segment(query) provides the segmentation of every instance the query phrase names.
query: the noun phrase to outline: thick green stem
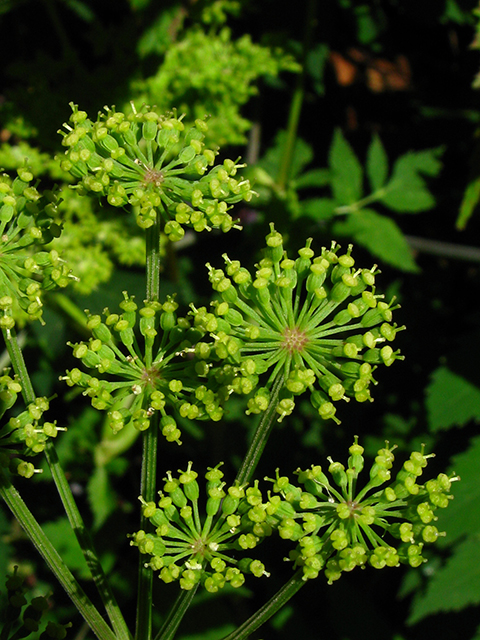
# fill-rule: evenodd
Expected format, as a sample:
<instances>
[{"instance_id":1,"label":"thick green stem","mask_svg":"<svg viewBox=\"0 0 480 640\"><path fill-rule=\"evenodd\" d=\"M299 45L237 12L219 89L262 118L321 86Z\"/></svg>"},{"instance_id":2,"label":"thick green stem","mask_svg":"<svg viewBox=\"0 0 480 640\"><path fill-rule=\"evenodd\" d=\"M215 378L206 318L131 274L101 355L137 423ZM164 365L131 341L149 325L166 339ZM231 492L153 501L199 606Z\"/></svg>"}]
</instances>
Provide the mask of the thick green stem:
<instances>
[{"instance_id":1,"label":"thick green stem","mask_svg":"<svg viewBox=\"0 0 480 640\"><path fill-rule=\"evenodd\" d=\"M0 469L0 494L16 519L25 531L36 548L45 561L47 565L70 598L93 632L99 640L117 640L117 637L91 602L65 564L22 499L18 492L9 481Z\"/></svg>"},{"instance_id":2,"label":"thick green stem","mask_svg":"<svg viewBox=\"0 0 480 640\"><path fill-rule=\"evenodd\" d=\"M155 500L158 438L159 425L158 420L158 415L153 415L149 429L143 433L143 447L140 494L147 503ZM138 574L139 578L137 606L136 631L135 640L151 640L152 634L152 599L153 573L151 569L144 566L144 560L140 553ZM146 230L146 296L147 300L159 300L160 272L160 215L157 211L157 218L155 224ZM149 529L150 525L149 520L142 515L140 524L141 530Z\"/></svg>"},{"instance_id":3,"label":"thick green stem","mask_svg":"<svg viewBox=\"0 0 480 640\"><path fill-rule=\"evenodd\" d=\"M302 70L297 79L291 103L287 128L287 134L281 162L276 182L280 191L284 193L289 178L290 170L293 158L302 105L304 99L305 87L304 89L306 72L305 67L306 58L311 47L314 30L316 23L316 4L317 0L308 0L307 5L304 39L303 43Z\"/></svg>"},{"instance_id":4,"label":"thick green stem","mask_svg":"<svg viewBox=\"0 0 480 640\"><path fill-rule=\"evenodd\" d=\"M76 536L88 566L90 570L96 587L100 595L118 640L129 640L131 636L122 615L97 556L89 533L85 526L58 458L54 445L51 440L47 440L45 448L46 459L70 524ZM35 394L25 363L22 352L17 342L15 332L12 330L8 332L4 331L4 337L14 370L18 377L22 388L23 397L26 405L35 401Z\"/></svg>"},{"instance_id":5,"label":"thick green stem","mask_svg":"<svg viewBox=\"0 0 480 640\"><path fill-rule=\"evenodd\" d=\"M304 572L300 569L291 578L268 602L236 630L223 638L221 640L244 640L248 637L261 626L286 604L290 598L294 596L305 583L302 577Z\"/></svg>"},{"instance_id":6,"label":"thick green stem","mask_svg":"<svg viewBox=\"0 0 480 640\"><path fill-rule=\"evenodd\" d=\"M140 493L147 503L155 500L158 435L159 426L157 418L153 416L148 430L143 433L143 450ZM138 588L136 640L150 640L152 635L152 601L153 571L145 565L144 557L139 553L139 584ZM149 530L150 524L147 518L142 515L139 528Z\"/></svg>"},{"instance_id":7,"label":"thick green stem","mask_svg":"<svg viewBox=\"0 0 480 640\"><path fill-rule=\"evenodd\" d=\"M156 635L155 640L173 640L177 630L194 597L200 583L197 583L192 590L182 590L176 600L168 616L158 634Z\"/></svg>"},{"instance_id":8,"label":"thick green stem","mask_svg":"<svg viewBox=\"0 0 480 640\"><path fill-rule=\"evenodd\" d=\"M241 485L245 484L249 482L257 466L267 442L275 421L276 413L275 411L278 403L278 396L284 382L284 377L280 376L276 381L273 388L269 404L258 426L246 455L237 476L236 481Z\"/></svg>"}]
</instances>

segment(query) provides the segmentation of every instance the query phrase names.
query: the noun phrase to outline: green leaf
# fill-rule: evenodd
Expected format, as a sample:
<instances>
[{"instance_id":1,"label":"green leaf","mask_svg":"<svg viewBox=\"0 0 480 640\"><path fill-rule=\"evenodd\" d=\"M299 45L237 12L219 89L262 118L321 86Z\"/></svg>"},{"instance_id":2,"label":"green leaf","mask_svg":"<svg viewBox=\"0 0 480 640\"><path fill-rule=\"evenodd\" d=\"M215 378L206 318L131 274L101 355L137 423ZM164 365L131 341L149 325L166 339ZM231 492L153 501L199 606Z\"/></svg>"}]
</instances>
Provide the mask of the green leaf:
<instances>
[{"instance_id":1,"label":"green leaf","mask_svg":"<svg viewBox=\"0 0 480 640\"><path fill-rule=\"evenodd\" d=\"M332 218L337 204L335 200L328 198L317 198L301 201L300 204L300 216L306 216L318 221Z\"/></svg>"},{"instance_id":2,"label":"green leaf","mask_svg":"<svg viewBox=\"0 0 480 640\"><path fill-rule=\"evenodd\" d=\"M480 178L476 178L469 183L464 193L460 208L458 217L456 221L456 228L460 230L465 229L468 221L472 215L480 200Z\"/></svg>"},{"instance_id":3,"label":"green leaf","mask_svg":"<svg viewBox=\"0 0 480 640\"><path fill-rule=\"evenodd\" d=\"M411 614L407 622L412 625L429 615L439 612L457 611L471 605L478 605L480 601L480 537L476 536L467 539L458 546L454 554L441 569L434 574L428 585L426 593L419 598L415 599L412 608Z\"/></svg>"},{"instance_id":4,"label":"green leaf","mask_svg":"<svg viewBox=\"0 0 480 640\"><path fill-rule=\"evenodd\" d=\"M93 473L90 477L87 486L87 490L90 506L94 517L93 528L98 530L116 507L117 499L111 486L106 468L102 465L96 467Z\"/></svg>"},{"instance_id":5,"label":"green leaf","mask_svg":"<svg viewBox=\"0 0 480 640\"><path fill-rule=\"evenodd\" d=\"M447 545L466 536L480 536L480 511L478 507L480 500L479 468L480 464L480 435L472 439L469 449L453 458L451 465L452 471L460 477L460 481L454 484L452 491L454 498L450 503L447 509L437 510L438 519L436 526L441 530L447 531L447 536L444 540Z\"/></svg>"},{"instance_id":6,"label":"green leaf","mask_svg":"<svg viewBox=\"0 0 480 640\"><path fill-rule=\"evenodd\" d=\"M455 426L462 426L472 420L480 420L480 389L465 378L442 365L432 373L432 379L426 390L426 406L429 424L431 431L437 431Z\"/></svg>"},{"instance_id":7,"label":"green leaf","mask_svg":"<svg viewBox=\"0 0 480 640\"><path fill-rule=\"evenodd\" d=\"M395 222L371 209L365 208L348 215L346 219L335 223L331 234L351 237L353 241L368 249L374 256L383 262L403 271L412 272L418 271L409 246L404 236Z\"/></svg>"},{"instance_id":8,"label":"green leaf","mask_svg":"<svg viewBox=\"0 0 480 640\"><path fill-rule=\"evenodd\" d=\"M435 199L426 186L421 174L432 176L438 175L442 165L436 157L444 151L440 148L416 152L410 152L402 156L395 162L391 179L384 188L386 193L379 199L384 205L396 211L406 213L415 213L433 208L435 204Z\"/></svg>"},{"instance_id":9,"label":"green leaf","mask_svg":"<svg viewBox=\"0 0 480 640\"><path fill-rule=\"evenodd\" d=\"M306 68L312 79L315 91L320 95L324 95L325 92L324 77L325 66L328 61L330 51L328 46L324 43L320 43L310 50L306 59Z\"/></svg>"},{"instance_id":10,"label":"green leaf","mask_svg":"<svg viewBox=\"0 0 480 640\"><path fill-rule=\"evenodd\" d=\"M301 175L295 179L294 183L294 187L297 189L317 187L322 187L329 184L331 180L331 174L329 170L321 168L317 168L306 172Z\"/></svg>"},{"instance_id":11,"label":"green leaf","mask_svg":"<svg viewBox=\"0 0 480 640\"><path fill-rule=\"evenodd\" d=\"M282 160L287 138L287 131L280 131L275 139L274 145L269 148L257 165L262 168L271 176L278 176L278 174ZM313 157L313 152L311 146L306 143L302 138L296 138L293 156L290 171L290 177L293 178L301 173L304 167L312 161Z\"/></svg>"},{"instance_id":12,"label":"green leaf","mask_svg":"<svg viewBox=\"0 0 480 640\"><path fill-rule=\"evenodd\" d=\"M74 572L78 572L78 577L85 579L91 579L91 574L72 528L66 516L62 517L54 521L48 522L42 525L43 531L70 570Z\"/></svg>"},{"instance_id":13,"label":"green leaf","mask_svg":"<svg viewBox=\"0 0 480 640\"><path fill-rule=\"evenodd\" d=\"M363 169L350 145L344 137L340 129L336 129L329 154L329 163L332 173L332 188L334 197L340 205L353 204L361 199L363 192Z\"/></svg>"},{"instance_id":14,"label":"green leaf","mask_svg":"<svg viewBox=\"0 0 480 640\"><path fill-rule=\"evenodd\" d=\"M152 54L163 55L174 42L178 30L181 28L184 16L176 4L172 7L162 10L153 22L149 26L142 35L138 41L137 50L140 57L144 58ZM137 4L136 9L142 9L141 3L136 0Z\"/></svg>"},{"instance_id":15,"label":"green leaf","mask_svg":"<svg viewBox=\"0 0 480 640\"><path fill-rule=\"evenodd\" d=\"M367 154L366 168L372 192L375 192L385 185L388 174L388 158L384 148L378 135L375 135L369 147Z\"/></svg>"}]
</instances>

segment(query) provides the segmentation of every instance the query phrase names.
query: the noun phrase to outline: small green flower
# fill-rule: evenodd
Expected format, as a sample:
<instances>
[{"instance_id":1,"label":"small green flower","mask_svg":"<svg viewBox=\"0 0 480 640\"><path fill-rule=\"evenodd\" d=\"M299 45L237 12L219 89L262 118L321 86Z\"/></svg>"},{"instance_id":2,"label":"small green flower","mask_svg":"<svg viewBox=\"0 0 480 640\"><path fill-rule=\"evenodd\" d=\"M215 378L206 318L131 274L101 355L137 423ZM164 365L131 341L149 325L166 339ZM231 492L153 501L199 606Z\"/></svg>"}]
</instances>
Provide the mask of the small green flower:
<instances>
[{"instance_id":1,"label":"small green flower","mask_svg":"<svg viewBox=\"0 0 480 640\"><path fill-rule=\"evenodd\" d=\"M15 318L18 314L18 308L31 319L42 319L43 305L42 298L44 292L59 287L65 287L72 277L65 263L55 250L39 250L60 235L61 229L55 221L58 198L56 194L50 191L45 191L41 194L33 184L34 176L26 167L17 170L18 176L13 180L6 174L0 175L0 327L9 331L15 324Z\"/></svg>"},{"instance_id":2,"label":"small green flower","mask_svg":"<svg viewBox=\"0 0 480 640\"><path fill-rule=\"evenodd\" d=\"M422 554L425 543L434 543L445 532L439 532L434 523L437 519L434 513L437 508L446 508L453 496L449 494L452 481L460 479L443 473L421 485L417 483L432 454L425 455L423 451L413 452L395 478L391 480L391 471L394 461L393 447L387 446L379 451L370 470L369 479L363 488L357 490L357 480L364 467L363 449L356 439L351 448L347 467L330 459L329 471L333 483L317 464L304 471L297 470L299 486L292 484L287 477L280 477L278 472L273 484L273 493L278 494L271 499L271 505L267 510L278 521L278 532L282 538L298 541L297 547L289 556L296 566L302 566L305 580L316 578L322 569L330 584L339 578L344 571L351 571L357 566L363 567L368 564L378 569L397 566L402 562L416 568L426 561Z\"/></svg>"},{"instance_id":3,"label":"small green flower","mask_svg":"<svg viewBox=\"0 0 480 640\"><path fill-rule=\"evenodd\" d=\"M248 413L261 413L268 406L271 390L277 384L281 385L280 398L277 409L281 419L292 412L295 404L294 397L310 389L312 402L321 417L337 420L335 402L355 398L358 402L371 401L370 384L376 384L372 374L378 365L390 366L396 359L403 358L390 345L401 328L392 322L392 311L399 306L384 302L375 289L376 266L369 269L355 269L350 245L346 253L339 253L340 246L332 242L331 249L322 248L321 255L315 258L310 238L296 260L290 259L284 250L282 236L271 223L271 232L266 236L267 248L254 277L237 261L232 261L225 254L226 272L207 265L212 286L221 296L223 301L215 304L215 313L222 321L222 330L214 334L217 355L237 364L248 361L249 371L245 378L268 373L268 380L248 403Z\"/></svg>"},{"instance_id":4,"label":"small green flower","mask_svg":"<svg viewBox=\"0 0 480 640\"><path fill-rule=\"evenodd\" d=\"M228 387L209 374L209 370L199 369L195 354L195 344L203 335L184 318L178 318L176 312L177 304L170 296L163 304L153 301L146 302L139 310L133 298L124 291L124 300L120 304L123 314L112 313L106 308L103 313L105 321L98 315L90 315L87 323L94 336L88 341L72 344L74 356L80 359L87 368L97 370L99 376L86 373L77 368L71 369L63 379L71 386L79 386L85 389L84 394L91 398L92 406L100 410L106 410L110 426L115 434L130 423L139 431L147 430L154 412L161 412L160 427L167 441L180 443L180 434L175 419L166 412L169 405L175 407L182 418L220 420L223 414L222 405L228 394ZM141 340L135 334L138 315Z\"/></svg>"},{"instance_id":5,"label":"small green flower","mask_svg":"<svg viewBox=\"0 0 480 640\"><path fill-rule=\"evenodd\" d=\"M143 228L152 227L159 211L165 224L164 232L174 242L184 236L183 226L187 225L198 231L215 227L228 232L235 224L228 211L234 203L252 199L253 193L248 180L234 178L242 165L227 159L220 165L213 167L217 151L205 148L203 140L207 125L204 120L197 119L193 127L186 131L181 118L173 114L161 115L146 106L138 112L132 107L132 113L128 115L109 108L99 114L96 122L92 122L84 111L80 111L71 103L73 113L65 127L68 132L60 131L63 136L62 144L67 147L66 156L60 166L79 180L84 191L106 197L111 206L122 207L128 204L135 206L137 224Z\"/></svg>"},{"instance_id":6,"label":"small green flower","mask_svg":"<svg viewBox=\"0 0 480 640\"><path fill-rule=\"evenodd\" d=\"M182 589L191 590L199 581L207 591L214 593L228 584L238 589L244 582L246 573L259 577L267 574L263 563L249 557L238 560L232 555L255 548L272 530L266 522L267 515L261 492L256 485L246 488L235 484L227 488L219 465L205 473L206 488L205 517L200 516L200 488L190 462L186 471L179 470L179 476L175 479L169 471L158 503L141 501L143 505L143 513L157 529L154 534L140 530L132 536L131 544L137 546L141 553L153 556L147 565L159 573L159 578L168 583L178 580Z\"/></svg>"},{"instance_id":7,"label":"small green flower","mask_svg":"<svg viewBox=\"0 0 480 640\"><path fill-rule=\"evenodd\" d=\"M43 413L49 409L49 403L46 397L39 397L29 404L26 409L0 427L0 466L7 468L13 473L29 478L38 472L32 463L25 461L22 457L31 457L43 451L48 437L57 437L58 431L65 431L55 423L43 421ZM7 373L0 377L0 416L13 406L22 388L16 378L12 379Z\"/></svg>"}]
</instances>

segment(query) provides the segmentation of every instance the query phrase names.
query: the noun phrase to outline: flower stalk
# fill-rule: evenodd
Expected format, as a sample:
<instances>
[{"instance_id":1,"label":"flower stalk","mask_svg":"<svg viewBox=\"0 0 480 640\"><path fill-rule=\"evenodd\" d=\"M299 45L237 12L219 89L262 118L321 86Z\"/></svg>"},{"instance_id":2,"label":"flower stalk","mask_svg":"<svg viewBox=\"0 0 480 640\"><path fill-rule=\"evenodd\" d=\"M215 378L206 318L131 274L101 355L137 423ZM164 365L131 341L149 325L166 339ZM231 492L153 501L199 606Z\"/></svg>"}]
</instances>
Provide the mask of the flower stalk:
<instances>
[{"instance_id":1,"label":"flower stalk","mask_svg":"<svg viewBox=\"0 0 480 640\"><path fill-rule=\"evenodd\" d=\"M116 640L120 637L128 638L129 636L116 635L107 624L87 596L59 555L18 493L0 468L0 494L9 508L32 542L39 553L62 587L70 598L93 632L99 640Z\"/></svg>"}]
</instances>

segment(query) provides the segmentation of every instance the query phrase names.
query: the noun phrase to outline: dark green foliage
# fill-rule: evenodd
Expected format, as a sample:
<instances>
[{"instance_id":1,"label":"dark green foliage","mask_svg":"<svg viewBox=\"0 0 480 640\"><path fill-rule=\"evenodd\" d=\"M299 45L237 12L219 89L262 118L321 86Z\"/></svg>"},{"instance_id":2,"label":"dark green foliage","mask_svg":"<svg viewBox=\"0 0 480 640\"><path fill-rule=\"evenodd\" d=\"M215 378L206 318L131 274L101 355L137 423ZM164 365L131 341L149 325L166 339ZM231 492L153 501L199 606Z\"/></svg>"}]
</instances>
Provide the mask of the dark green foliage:
<instances>
[{"instance_id":1,"label":"dark green foliage","mask_svg":"<svg viewBox=\"0 0 480 640\"><path fill-rule=\"evenodd\" d=\"M219 270L224 252L253 272L272 220L293 257L310 236L316 249L338 239L345 252L351 242L358 264L379 264L378 291L393 281L387 299L397 296L396 320L407 328L396 341L406 359L379 376L372 405L342 402L342 425L323 421L309 401L297 401L298 413L275 427L257 475L273 477L278 466L288 476L329 455L342 460L356 433L370 457L388 441L404 454L422 446L438 455L429 465L437 473L447 468L462 479L451 487L454 499L434 525L448 536L428 552L426 570L355 571L328 588L318 580L305 587L286 608L251 638L361 640L365 638L454 640L462 627L465 640L480 638L479 462L480 378L478 374L480 262L478 205L480 200L478 133L479 10L477 0L427 0L420 2L329 0L284 5L276 1L199 0L195 2L140 0L7 0L0 3L0 40L2 91L0 106L0 168L10 175L3 184L18 182L17 171L31 171L30 185L41 192L58 184L63 194L48 228L62 232L55 245L78 280L61 289L42 291L42 309L32 309L47 325L26 319L24 311L0 305L0 314L7 330L15 318L36 393L49 399L48 422L68 430L55 438L58 454L95 538L104 567L112 573L115 590L130 622L134 617L136 555L125 535L138 531L140 452L138 432L125 430L114 439L104 414L91 407L81 390L58 379L79 364L64 343L85 344L91 337L84 309L92 316L116 307L125 289L143 304L144 236L131 213L73 189L73 179L61 166L64 151L57 131L70 116L69 101L86 110L93 121L106 104L129 113L131 100L140 112L144 102L183 117L186 128L208 115L207 145L249 166L238 174L248 178L258 196L229 210L245 230L202 237L189 230L177 246L161 239L161 301L176 292L182 315L189 312L188 303L212 312L206 262ZM258 549L271 576L220 596L200 593L177 637L181 640L217 640L232 632L291 577L291 564L278 561L289 553L276 539ZM184 445L160 449L159 478L194 461L199 473L223 459L227 485L231 486L256 423L236 397L220 422L205 425L178 417ZM0 585L15 564L55 598L51 622L75 621L73 637L84 632L81 622L4 506L0 514ZM18 482L18 488L87 591L93 587L45 464L35 457L44 473ZM175 586L155 583L155 617L158 627L176 594ZM2 424L26 411L20 400L15 406L5 377ZM305 41L306 6L314 13L313 34ZM473 246L473 260L460 261L462 245ZM434 253L427 253L427 240L436 241ZM48 268L56 267L55 256L49 256ZM444 242L454 247L444 258Z\"/></svg>"}]
</instances>

